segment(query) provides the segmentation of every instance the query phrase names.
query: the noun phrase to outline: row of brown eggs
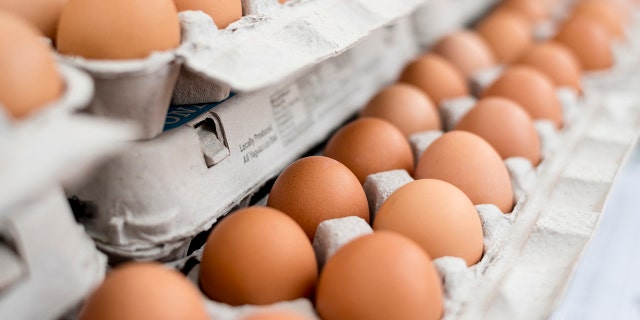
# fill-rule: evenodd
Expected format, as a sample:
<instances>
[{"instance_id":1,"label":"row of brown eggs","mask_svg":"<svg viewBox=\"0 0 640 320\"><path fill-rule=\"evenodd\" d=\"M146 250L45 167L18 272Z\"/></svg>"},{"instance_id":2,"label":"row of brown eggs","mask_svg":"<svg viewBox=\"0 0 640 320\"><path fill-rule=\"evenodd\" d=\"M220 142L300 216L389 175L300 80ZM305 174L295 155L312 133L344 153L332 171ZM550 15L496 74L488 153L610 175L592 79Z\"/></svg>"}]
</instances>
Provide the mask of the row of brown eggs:
<instances>
[{"instance_id":1,"label":"row of brown eggs","mask_svg":"<svg viewBox=\"0 0 640 320\"><path fill-rule=\"evenodd\" d=\"M593 70L593 64L586 64L582 52L562 41L532 45L530 37L525 48L507 60L500 50L520 43L514 40L498 46L481 33L470 30L458 33L470 40L469 48L480 48L484 53L471 55L485 60L472 63L453 47L461 45L447 37L430 52L409 64L396 84L383 90L362 110L361 117L337 131L327 143L324 156L304 157L285 169L275 182L266 207L252 207L236 211L215 226L204 247L199 276L200 289L211 299L233 305L266 304L303 297L312 299L322 319L438 319L443 313L441 282L431 260L443 256L461 257L470 265L477 263L483 255L482 227L473 204L492 203L507 213L514 207L510 182L502 159L519 156L529 159L534 166L540 162L539 144L532 119L546 119L560 128L565 124L554 88L568 85L580 91L579 81L569 77L579 70ZM82 319L127 318L208 318L200 301L196 302L198 290L175 272L156 265L133 263L116 268L85 304ZM441 102L470 94L467 79L482 68L490 67L497 62L518 64L507 67L501 77L481 93L477 105L451 130L433 142L415 162L407 137L413 133L442 128L438 107ZM319 271L311 242L318 226L323 220L355 215L372 224L374 233L356 239L341 248ZM417 179L396 191L385 201L372 221L362 184L369 174L393 169L404 169ZM532 33L531 23L550 10L553 1L507 1L478 25L478 30L487 28L488 20L509 16L511 23L517 19L526 26L528 38ZM527 8L545 8L538 14L512 13ZM589 23L605 29L590 18ZM558 36L567 31L561 26ZM603 45L610 51L609 41ZM546 62L557 63L548 68Z\"/></svg>"},{"instance_id":2,"label":"row of brown eggs","mask_svg":"<svg viewBox=\"0 0 640 320\"><path fill-rule=\"evenodd\" d=\"M3 72L0 76L0 102L9 116L17 119L33 113L61 96L64 86L63 81L55 65L51 50L39 38L46 36L53 40L56 48L61 54L101 60L138 59L144 58L153 52L172 50L179 46L181 39L178 12L189 10L200 10L211 16L221 30L242 17L242 5L240 0L215 0L205 1L183 0L114 0L110 1L90 0L42 0L36 1L8 0L0 2L0 66Z\"/></svg>"}]
</instances>

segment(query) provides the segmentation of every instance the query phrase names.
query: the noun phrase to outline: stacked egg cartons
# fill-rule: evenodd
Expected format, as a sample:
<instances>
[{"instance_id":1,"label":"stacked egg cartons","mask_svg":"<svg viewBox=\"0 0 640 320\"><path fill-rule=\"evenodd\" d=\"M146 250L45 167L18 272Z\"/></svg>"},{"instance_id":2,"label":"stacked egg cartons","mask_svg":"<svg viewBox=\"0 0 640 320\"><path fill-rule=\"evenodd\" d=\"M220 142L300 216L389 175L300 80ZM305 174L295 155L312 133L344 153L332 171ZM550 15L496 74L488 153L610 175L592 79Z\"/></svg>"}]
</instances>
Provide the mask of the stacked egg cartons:
<instances>
[{"instance_id":1,"label":"stacked egg cartons","mask_svg":"<svg viewBox=\"0 0 640 320\"><path fill-rule=\"evenodd\" d=\"M473 1L299 1L285 3L246 1L241 4L246 17L220 31L203 12L181 12L182 45L171 51L129 61L102 61L72 57L61 58L87 70L95 79L98 92L90 108L91 113L136 121L142 129L137 141L129 143L127 150L92 173L85 182L67 188L77 217L114 265L126 259L166 261L201 286L206 295L155 264L133 264L118 269L86 305L86 315L148 317L133 310L153 310L165 315L187 308L195 312L177 317L237 319L271 309L288 310L303 318L385 318L400 316L463 318L488 317L538 318L549 314L596 223L609 188L636 136L637 108L632 98L634 59L626 59L636 48L632 36L617 44L615 65L601 72L583 72L581 91L551 86L552 95L545 97L556 104L556 119L537 114L498 84L512 69L495 66L513 64L518 57L505 57L482 21L478 26L486 52L477 54L491 59L474 72L456 69L471 58L461 58L441 42L430 54L403 68L422 46L430 52L432 43L484 13L490 3ZM449 179L448 190L459 200L431 199L441 204L438 210L463 204L472 209L470 232L474 240L459 240L453 247L474 243L473 259L445 249L429 248L418 240L379 230L393 228L374 218L394 212L390 203L409 201L408 212L422 197L404 196L415 178L450 179L444 166L433 174L431 157L454 161L488 159L459 179L485 177L469 184L481 191L470 190ZM487 92L511 98L537 120L527 124L536 134L540 162L499 154L476 135L463 134L482 145L443 156L432 150L452 134L440 132L458 127L473 132L474 93L482 97ZM430 107L433 127L406 133L382 120L355 120L331 138L325 150L318 149L334 129L355 115L379 89L398 79L414 86L408 89ZM525 39L509 39L506 50L552 34L570 6L545 0L541 16L519 17L522 1L507 1L501 14L518 26L499 30L525 30ZM322 179L335 176L327 166L289 174L290 166L277 180L273 180L286 166L304 154L325 154L341 162L324 157L303 158L330 163L346 178L327 185ZM360 133L355 146L341 145L345 129L364 122L375 122L388 131L375 141L365 141L380 132ZM222 215L256 203L274 207L293 217L255 205L260 214L244 210L215 226L204 249L198 249L214 224ZM350 161L354 154L376 156L381 164L362 170L360 161ZM303 204L326 216L298 217L293 206ZM397 146L406 156L402 166L385 164ZM365 253L375 247L396 258L372 258ZM430 230L462 230L438 225L442 217L428 221ZM204 305L176 297L202 297ZM365 269L348 270L357 264L377 272L367 274ZM469 150L476 150L465 159L452 159ZM508 190L497 204L496 189ZM394 268L393 259L412 259ZM123 298L107 301L110 292ZM304 176L316 176L316 181L304 182ZM116 283L128 283L125 294ZM164 118L172 93L174 103ZM496 166L499 173L491 172L486 163ZM361 258L360 263L350 262L350 255ZM360 203L353 206L340 201L346 199ZM382 141L396 135L386 148ZM155 296L144 290L169 293ZM475 197L474 193L489 194L489 198ZM450 212L430 211L435 217ZM274 194L264 198L273 183ZM348 297L354 291L364 296Z\"/></svg>"},{"instance_id":2,"label":"stacked egg cartons","mask_svg":"<svg viewBox=\"0 0 640 320\"><path fill-rule=\"evenodd\" d=\"M89 76L74 68L56 61L52 50L42 40L38 30L19 17L0 11L1 54L0 63L2 88L0 92L0 148L2 154L0 178L0 319L38 319L59 317L78 305L104 278L106 267L106 256L97 250L81 225L76 222L62 187L63 183L76 179L100 160L118 149L118 142L134 135L133 128L120 124L78 114L90 101L93 91L93 84Z\"/></svg>"}]
</instances>

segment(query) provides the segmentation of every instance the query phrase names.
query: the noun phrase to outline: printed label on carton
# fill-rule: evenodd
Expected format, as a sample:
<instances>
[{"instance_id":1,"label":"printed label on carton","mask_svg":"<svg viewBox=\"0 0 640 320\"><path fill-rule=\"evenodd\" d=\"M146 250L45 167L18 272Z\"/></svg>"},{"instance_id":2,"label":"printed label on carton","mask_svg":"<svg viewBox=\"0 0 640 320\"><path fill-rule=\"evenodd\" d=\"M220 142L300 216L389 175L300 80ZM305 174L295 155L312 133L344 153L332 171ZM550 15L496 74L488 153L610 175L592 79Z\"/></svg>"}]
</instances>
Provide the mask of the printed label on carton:
<instances>
[{"instance_id":1,"label":"printed label on carton","mask_svg":"<svg viewBox=\"0 0 640 320\"><path fill-rule=\"evenodd\" d=\"M247 164L253 160L258 159L263 152L273 146L276 141L278 141L278 137L274 129L273 124L269 124L268 126L257 132L247 139L242 143L238 145L239 150L243 155L243 164Z\"/></svg>"},{"instance_id":2,"label":"printed label on carton","mask_svg":"<svg viewBox=\"0 0 640 320\"><path fill-rule=\"evenodd\" d=\"M273 111L274 119L283 142L285 146L294 140L298 135L311 125L311 119L304 102L302 101L300 91L297 84L293 84L271 95L270 99Z\"/></svg>"}]
</instances>

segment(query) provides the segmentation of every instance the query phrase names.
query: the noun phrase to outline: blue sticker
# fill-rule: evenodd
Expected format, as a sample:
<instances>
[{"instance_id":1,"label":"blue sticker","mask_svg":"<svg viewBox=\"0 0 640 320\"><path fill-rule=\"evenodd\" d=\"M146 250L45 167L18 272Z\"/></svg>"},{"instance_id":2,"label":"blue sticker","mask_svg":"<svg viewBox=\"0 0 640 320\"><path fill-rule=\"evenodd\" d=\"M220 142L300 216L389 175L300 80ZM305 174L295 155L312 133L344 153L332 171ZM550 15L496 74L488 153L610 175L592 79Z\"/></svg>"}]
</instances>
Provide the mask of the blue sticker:
<instances>
[{"instance_id":1,"label":"blue sticker","mask_svg":"<svg viewBox=\"0 0 640 320\"><path fill-rule=\"evenodd\" d=\"M181 126L189 122L204 113L219 105L229 99L235 95L235 93L231 92L228 98L219 102L205 104L189 105L170 105L166 118L164 127L162 131L167 131Z\"/></svg>"}]
</instances>

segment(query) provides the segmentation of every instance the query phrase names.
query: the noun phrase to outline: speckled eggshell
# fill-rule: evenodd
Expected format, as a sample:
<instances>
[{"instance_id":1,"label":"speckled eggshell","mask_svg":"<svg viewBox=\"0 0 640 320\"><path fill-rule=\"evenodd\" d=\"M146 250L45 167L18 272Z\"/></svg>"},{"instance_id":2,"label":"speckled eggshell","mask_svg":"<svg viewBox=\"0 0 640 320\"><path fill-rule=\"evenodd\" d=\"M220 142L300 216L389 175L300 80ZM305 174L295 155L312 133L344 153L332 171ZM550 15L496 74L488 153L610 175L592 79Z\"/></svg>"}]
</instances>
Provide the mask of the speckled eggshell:
<instances>
[{"instance_id":1,"label":"speckled eggshell","mask_svg":"<svg viewBox=\"0 0 640 320\"><path fill-rule=\"evenodd\" d=\"M429 256L416 243L401 235L387 231L377 231L372 234L359 237L343 247L328 261L320 275L316 297L316 309L323 320L367 320L410 319L421 320L440 319L443 312L442 288L438 274Z\"/></svg>"},{"instance_id":2,"label":"speckled eggshell","mask_svg":"<svg viewBox=\"0 0 640 320\"><path fill-rule=\"evenodd\" d=\"M463 131L449 131L438 138L422 153L416 168L415 179L437 179L449 182L464 192L475 205L482 204L494 204L504 213L510 212L513 206L513 194L509 174L500 156L490 144L477 135Z\"/></svg>"},{"instance_id":3,"label":"speckled eggshell","mask_svg":"<svg viewBox=\"0 0 640 320\"><path fill-rule=\"evenodd\" d=\"M322 156L312 156L299 159L287 167L276 180L270 192L267 205L283 212L292 217L302 228L308 236L309 240L313 239L318 225L325 220L349 216L357 216L369 222L369 213L368 204L364 190L357 177L343 164L331 158Z\"/></svg>"},{"instance_id":4,"label":"speckled eggshell","mask_svg":"<svg viewBox=\"0 0 640 320\"><path fill-rule=\"evenodd\" d=\"M381 206L376 216L373 226L374 230L385 230L397 232L413 240L418 244L434 259L445 256L459 257L465 260L468 266L475 265L483 256L483 234L481 222L473 203L461 190L449 183L440 180L430 179L422 179L413 181L403 186L392 194Z\"/></svg>"}]
</instances>

